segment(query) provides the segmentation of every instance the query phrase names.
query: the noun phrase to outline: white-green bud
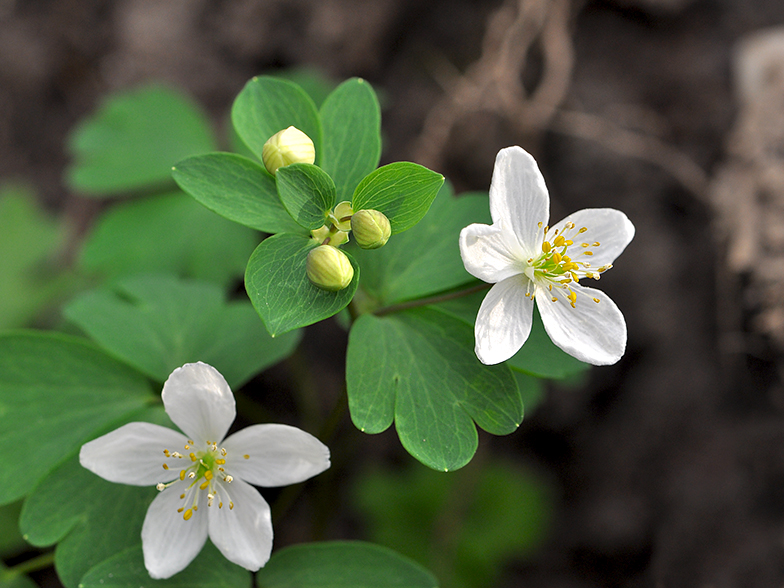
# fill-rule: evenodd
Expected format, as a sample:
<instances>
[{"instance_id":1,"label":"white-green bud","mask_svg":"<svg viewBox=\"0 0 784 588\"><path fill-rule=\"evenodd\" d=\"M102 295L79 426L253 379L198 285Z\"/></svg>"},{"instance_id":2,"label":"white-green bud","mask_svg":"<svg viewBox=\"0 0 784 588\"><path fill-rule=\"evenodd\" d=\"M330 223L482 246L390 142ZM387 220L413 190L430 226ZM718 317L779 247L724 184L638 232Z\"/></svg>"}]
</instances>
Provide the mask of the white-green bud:
<instances>
[{"instance_id":1,"label":"white-green bud","mask_svg":"<svg viewBox=\"0 0 784 588\"><path fill-rule=\"evenodd\" d=\"M361 210L353 214L351 221L351 227L354 238L359 247L366 249L375 249L381 247L386 244L391 234L391 226L388 218L382 213L376 210L369 209L367 210Z\"/></svg>"},{"instance_id":2,"label":"white-green bud","mask_svg":"<svg viewBox=\"0 0 784 588\"><path fill-rule=\"evenodd\" d=\"M313 164L315 160L315 148L313 142L305 133L294 127L290 126L272 136L264 145L262 151L262 160L268 171L273 175L281 167L296 163L304 163Z\"/></svg>"},{"instance_id":3,"label":"white-green bud","mask_svg":"<svg viewBox=\"0 0 784 588\"><path fill-rule=\"evenodd\" d=\"M320 245L309 252L307 257L306 272L308 279L317 287L331 291L338 291L347 287L353 279L354 270L346 254L339 249L330 245Z\"/></svg>"}]
</instances>

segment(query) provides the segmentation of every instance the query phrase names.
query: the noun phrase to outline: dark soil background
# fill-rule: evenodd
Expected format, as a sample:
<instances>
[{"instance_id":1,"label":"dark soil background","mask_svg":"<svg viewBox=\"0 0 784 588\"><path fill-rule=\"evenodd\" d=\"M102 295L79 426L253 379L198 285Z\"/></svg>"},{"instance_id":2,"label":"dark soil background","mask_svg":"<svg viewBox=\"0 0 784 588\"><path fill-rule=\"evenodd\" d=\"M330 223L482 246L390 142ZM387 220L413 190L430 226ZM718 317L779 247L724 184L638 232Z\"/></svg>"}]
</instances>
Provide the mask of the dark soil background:
<instances>
[{"instance_id":1,"label":"dark soil background","mask_svg":"<svg viewBox=\"0 0 784 588\"><path fill-rule=\"evenodd\" d=\"M614 207L625 211L638 228L636 238L601 284L627 316L629 351L617 366L594 369L586 384L576 389L554 388L514 435L492 441L547 472L560 488L557 520L549 541L535 558L508 569L503 585L532 587L637 586L668 587L781 586L784 582L784 388L780 377L781 351L755 328L744 296L745 278L727 270L722 242L717 236L707 183L725 158L726 139L738 115L730 63L736 41L754 31L784 23L782 0L532 0L520 2L452 0L0 0L0 178L30 180L48 206L80 219L93 209L65 190L60 178L67 160L63 147L67 131L108 93L154 78L184 88L209 109L219 127L235 95L251 76L284 67L309 64L338 79L356 75L367 78L384 96L385 161L415 160L444 173L459 190L488 188L496 151L511 144L520 144L537 156L553 197L553 219L583 207Z\"/></svg>"}]
</instances>

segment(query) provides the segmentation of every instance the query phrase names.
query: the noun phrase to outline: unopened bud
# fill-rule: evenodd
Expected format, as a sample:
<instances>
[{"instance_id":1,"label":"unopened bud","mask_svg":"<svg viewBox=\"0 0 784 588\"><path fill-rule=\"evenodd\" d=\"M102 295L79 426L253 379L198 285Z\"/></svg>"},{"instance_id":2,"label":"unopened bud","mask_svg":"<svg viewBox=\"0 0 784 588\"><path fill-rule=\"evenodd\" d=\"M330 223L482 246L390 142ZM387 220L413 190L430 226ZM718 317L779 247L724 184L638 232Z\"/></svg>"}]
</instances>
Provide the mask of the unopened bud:
<instances>
[{"instance_id":1,"label":"unopened bud","mask_svg":"<svg viewBox=\"0 0 784 588\"><path fill-rule=\"evenodd\" d=\"M330 245L320 245L309 252L306 265L306 274L310 281L317 287L331 291L338 291L347 287L353 279L354 270L347 256L339 249Z\"/></svg>"},{"instance_id":2,"label":"unopened bud","mask_svg":"<svg viewBox=\"0 0 784 588\"><path fill-rule=\"evenodd\" d=\"M268 171L273 175L281 167L296 163L304 163L313 164L315 160L315 150L313 142L305 133L294 127L290 126L272 136L264 145L262 151L262 159Z\"/></svg>"},{"instance_id":3,"label":"unopened bud","mask_svg":"<svg viewBox=\"0 0 784 588\"><path fill-rule=\"evenodd\" d=\"M357 212L352 216L351 223L351 228L356 242L362 249L375 249L381 247L386 244L391 234L391 228L389 220L384 214L376 210L362 210Z\"/></svg>"}]
</instances>

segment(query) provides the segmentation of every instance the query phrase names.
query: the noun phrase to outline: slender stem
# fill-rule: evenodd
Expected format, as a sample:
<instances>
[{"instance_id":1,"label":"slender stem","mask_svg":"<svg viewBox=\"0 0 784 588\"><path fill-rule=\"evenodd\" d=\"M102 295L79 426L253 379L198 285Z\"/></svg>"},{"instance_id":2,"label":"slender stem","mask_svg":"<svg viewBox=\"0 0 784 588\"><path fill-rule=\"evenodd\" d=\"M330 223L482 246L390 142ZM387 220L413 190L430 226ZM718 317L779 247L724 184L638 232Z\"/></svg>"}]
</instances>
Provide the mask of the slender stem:
<instances>
[{"instance_id":1,"label":"slender stem","mask_svg":"<svg viewBox=\"0 0 784 588\"><path fill-rule=\"evenodd\" d=\"M54 551L51 551L22 562L2 573L8 577L26 574L49 567L54 564Z\"/></svg>"},{"instance_id":2,"label":"slender stem","mask_svg":"<svg viewBox=\"0 0 784 588\"><path fill-rule=\"evenodd\" d=\"M480 283L466 289L416 300L395 304L381 308L373 312L374 315L381 316L398 312L412 308L438 303L467 296L491 287L493 284Z\"/></svg>"}]
</instances>

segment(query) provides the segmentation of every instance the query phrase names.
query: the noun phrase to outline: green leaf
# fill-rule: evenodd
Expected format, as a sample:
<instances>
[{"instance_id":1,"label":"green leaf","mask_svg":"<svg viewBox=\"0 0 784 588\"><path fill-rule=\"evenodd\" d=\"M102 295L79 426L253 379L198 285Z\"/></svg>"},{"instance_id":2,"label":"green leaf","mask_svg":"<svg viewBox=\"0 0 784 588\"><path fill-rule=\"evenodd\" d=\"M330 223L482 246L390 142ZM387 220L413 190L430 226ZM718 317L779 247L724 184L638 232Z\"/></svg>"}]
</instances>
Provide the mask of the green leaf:
<instances>
[{"instance_id":1,"label":"green leaf","mask_svg":"<svg viewBox=\"0 0 784 588\"><path fill-rule=\"evenodd\" d=\"M55 565L60 579L67 588L76 588L82 576L93 566L122 550L140 544L142 523L148 507L157 493L154 487L137 487L108 482L81 466L77 456L73 456L43 479L26 501L20 521L20 526L25 538L34 545L44 546L59 542L55 554Z\"/></svg>"},{"instance_id":2,"label":"green leaf","mask_svg":"<svg viewBox=\"0 0 784 588\"><path fill-rule=\"evenodd\" d=\"M364 177L377 168L381 152L380 126L381 120L380 107L374 91L366 81L360 78L353 78L344 82L327 97L321 108L320 113L323 129L323 148L319 165L334 179L337 190L338 201L350 200L356 187Z\"/></svg>"},{"instance_id":3,"label":"green leaf","mask_svg":"<svg viewBox=\"0 0 784 588\"><path fill-rule=\"evenodd\" d=\"M299 327L303 327L333 316L349 304L356 290L359 278L359 265L347 254L354 269L354 277L348 287L336 292L327 291L314 286L306 276L307 253L317 244L309 238L292 234L278 234L264 240L253 253L246 269L245 284L248 295L270 334L274 337Z\"/></svg>"},{"instance_id":4,"label":"green leaf","mask_svg":"<svg viewBox=\"0 0 784 588\"><path fill-rule=\"evenodd\" d=\"M506 365L486 366L480 363L473 352L473 332L467 324L434 309L418 308L382 317L364 314L355 322L349 336L346 369L348 397L352 421L362 432L377 433L389 427L393 419L402 444L415 457L429 467L443 471L455 470L469 462L477 447L476 425L493 434L508 434L515 430L523 419L523 406L514 378Z\"/></svg>"},{"instance_id":5,"label":"green leaf","mask_svg":"<svg viewBox=\"0 0 784 588\"><path fill-rule=\"evenodd\" d=\"M232 221L267 233L290 232L304 232L286 211L278 195L275 180L261 165L243 156L230 153L210 153L204 155L192 157L177 163L173 168L172 175L180 187L209 209Z\"/></svg>"},{"instance_id":6,"label":"green leaf","mask_svg":"<svg viewBox=\"0 0 784 588\"><path fill-rule=\"evenodd\" d=\"M79 583L79 588L134 588L153 585L160 588L234 588L250 586L250 572L226 560L214 546L208 541L203 550L186 569L165 580L151 580L143 562L143 556L141 547L130 548L100 563L88 571Z\"/></svg>"},{"instance_id":7,"label":"green leaf","mask_svg":"<svg viewBox=\"0 0 784 588\"><path fill-rule=\"evenodd\" d=\"M307 164L292 164L278 169L276 176L278 194L285 208L300 226L310 230L319 228L323 226L331 209L335 206L336 200L335 184L328 174L316 166Z\"/></svg>"},{"instance_id":8,"label":"green leaf","mask_svg":"<svg viewBox=\"0 0 784 588\"><path fill-rule=\"evenodd\" d=\"M275 553L265 567L257 572L257 587L262 588L437 588L438 582L432 574L413 561L385 547L357 541L335 541L291 546Z\"/></svg>"},{"instance_id":9,"label":"green leaf","mask_svg":"<svg viewBox=\"0 0 784 588\"><path fill-rule=\"evenodd\" d=\"M321 145L321 125L316 107L311 98L297 85L287 81L267 76L262 76L251 79L236 98L232 108L232 122L239 136L257 157L261 160L263 146L272 135L291 126L295 127L308 135L313 142L316 150L316 161L319 161Z\"/></svg>"},{"instance_id":10,"label":"green leaf","mask_svg":"<svg viewBox=\"0 0 784 588\"><path fill-rule=\"evenodd\" d=\"M105 196L141 189L164 186L170 183L170 170L174 163L189 156L216 150L216 146L209 121L201 109L183 94L161 86L149 86L111 96L94 115L82 121L69 136L68 149L74 159L65 176L70 188L91 196Z\"/></svg>"},{"instance_id":11,"label":"green leaf","mask_svg":"<svg viewBox=\"0 0 784 588\"><path fill-rule=\"evenodd\" d=\"M352 207L355 212L364 209L374 209L383 213L389 218L393 235L409 229L423 218L444 182L443 176L424 167L410 162L397 162L379 168L364 178L357 187L352 198Z\"/></svg>"},{"instance_id":12,"label":"green leaf","mask_svg":"<svg viewBox=\"0 0 784 588\"><path fill-rule=\"evenodd\" d=\"M17 459L0 460L0 504L9 503L27 494L34 484L90 437L94 431L143 406L153 398L147 380L137 372L104 354L92 345L75 338L58 334L21 331L0 334L0 446L13 447L16 454L24 456L24 467L20 467Z\"/></svg>"},{"instance_id":13,"label":"green leaf","mask_svg":"<svg viewBox=\"0 0 784 588\"><path fill-rule=\"evenodd\" d=\"M299 342L300 333L293 333L273 339L266 333L250 303L246 301L226 302L222 289L211 283L178 280L168 276L144 276L124 279L111 287L85 293L66 306L64 315L110 353L160 382L164 381L174 369L190 362L203 361L218 369L232 387L238 387L255 374L288 356Z\"/></svg>"},{"instance_id":14,"label":"green leaf","mask_svg":"<svg viewBox=\"0 0 784 588\"><path fill-rule=\"evenodd\" d=\"M21 501L0 507L0 529L3 529L3 533L0 537L0 558L5 559L20 553L28 547L18 530L18 522L22 504Z\"/></svg>"},{"instance_id":15,"label":"green leaf","mask_svg":"<svg viewBox=\"0 0 784 588\"><path fill-rule=\"evenodd\" d=\"M24 326L39 314L55 297L66 289L66 278L58 272L54 257L64 241L65 232L63 226L45 214L37 204L30 190L22 186L5 185L0 190L0 277L0 329Z\"/></svg>"},{"instance_id":16,"label":"green leaf","mask_svg":"<svg viewBox=\"0 0 784 588\"><path fill-rule=\"evenodd\" d=\"M502 566L511 558L518 560L530 557L542 544L548 532L553 513L552 491L541 477L517 464L490 457L470 464L459 471L445 474L423 468L413 462L402 471L379 470L361 475L356 488L356 504L372 539L418 561L436 573L444 585L456 588L497 585Z\"/></svg>"},{"instance_id":17,"label":"green leaf","mask_svg":"<svg viewBox=\"0 0 784 588\"><path fill-rule=\"evenodd\" d=\"M79 262L86 271L100 273L108 278L143 273L167 273L213 281L226 286L243 273L248 257L258 243L258 233L222 218L202 206L184 193L171 194L128 201L111 208L98 220L84 244Z\"/></svg>"},{"instance_id":18,"label":"green leaf","mask_svg":"<svg viewBox=\"0 0 784 588\"><path fill-rule=\"evenodd\" d=\"M474 222L490 222L486 195L467 195L456 198L452 197L450 188L446 184L433 203L428 214L414 227L405 233L394 237L382 248L375 250L352 249L352 253L362 267L363 275L361 288L381 306L424 297L448 290L475 280L465 269L460 254L458 240L460 231L466 226Z\"/></svg>"}]
</instances>

